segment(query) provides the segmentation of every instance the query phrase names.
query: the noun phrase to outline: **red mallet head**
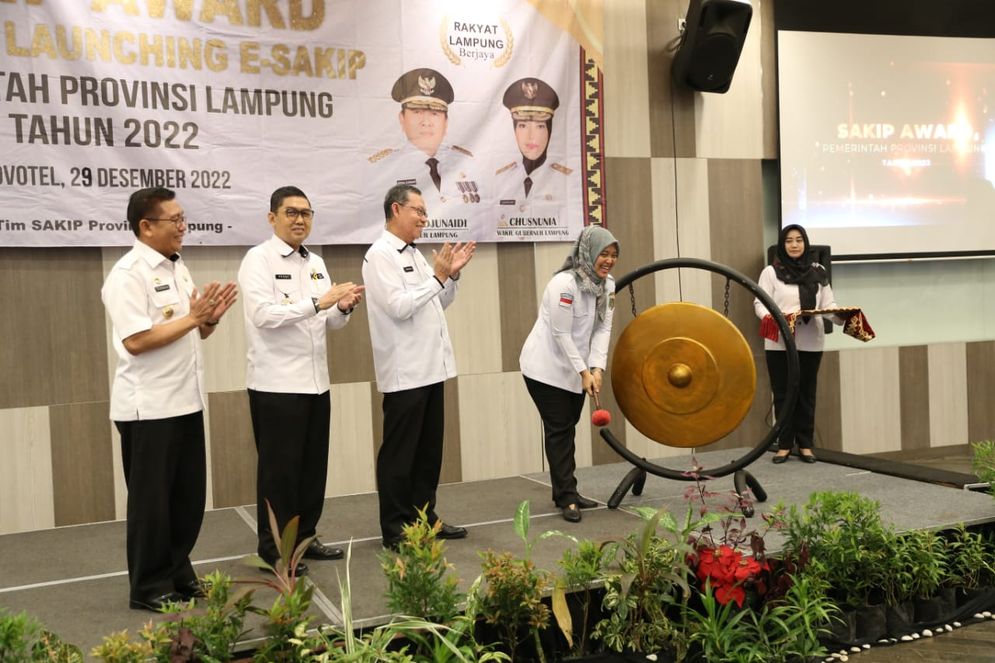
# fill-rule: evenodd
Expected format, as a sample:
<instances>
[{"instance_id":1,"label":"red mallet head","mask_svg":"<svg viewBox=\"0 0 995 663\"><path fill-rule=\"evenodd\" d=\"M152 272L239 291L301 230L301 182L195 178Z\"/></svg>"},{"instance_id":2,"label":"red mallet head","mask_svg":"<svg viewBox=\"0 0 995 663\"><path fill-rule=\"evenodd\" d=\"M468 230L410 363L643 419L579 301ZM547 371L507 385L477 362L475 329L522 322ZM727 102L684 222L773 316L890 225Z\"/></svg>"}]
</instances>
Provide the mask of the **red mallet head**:
<instances>
[{"instance_id":1,"label":"red mallet head","mask_svg":"<svg viewBox=\"0 0 995 663\"><path fill-rule=\"evenodd\" d=\"M596 409L592 415L592 424L599 427L607 426L611 421L611 417L610 412L604 409Z\"/></svg>"}]
</instances>

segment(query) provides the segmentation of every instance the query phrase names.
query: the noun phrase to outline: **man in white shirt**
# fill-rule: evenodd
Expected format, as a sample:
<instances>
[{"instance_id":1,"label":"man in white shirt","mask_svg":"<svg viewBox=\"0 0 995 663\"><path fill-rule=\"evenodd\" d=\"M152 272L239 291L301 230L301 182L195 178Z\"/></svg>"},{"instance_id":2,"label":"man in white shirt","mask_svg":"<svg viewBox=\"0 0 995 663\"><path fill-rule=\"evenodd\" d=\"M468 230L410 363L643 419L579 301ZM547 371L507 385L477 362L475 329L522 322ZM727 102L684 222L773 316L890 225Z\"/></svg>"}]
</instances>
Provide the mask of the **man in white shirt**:
<instances>
[{"instance_id":1,"label":"man in white shirt","mask_svg":"<svg viewBox=\"0 0 995 663\"><path fill-rule=\"evenodd\" d=\"M378 455L376 470L380 510L380 522L384 546L395 550L401 539L403 525L416 521L418 509L425 508L430 524L440 522L435 510L436 494L442 462L444 423L444 381L457 375L444 310L455 298L460 270L473 258L475 242L441 246L431 267L414 245L429 218L419 188L399 183L388 191L383 202L387 228L366 254L362 272L368 295L370 328L378 389L383 393L383 442ZM465 538L467 529L440 523L438 537L449 539Z\"/></svg>"},{"instance_id":2,"label":"man in white shirt","mask_svg":"<svg viewBox=\"0 0 995 663\"><path fill-rule=\"evenodd\" d=\"M248 350L247 387L257 454L257 552L264 561L274 565L279 551L270 530L267 501L275 513L280 532L294 516L300 516L297 542L315 536L324 501L328 458L330 411L330 383L326 353L326 328L343 328L362 296L363 288L351 282L334 284L322 258L303 246L312 228L314 212L306 195L298 187L287 186L277 189L271 196L268 220L273 229L273 237L249 250L242 262L238 277L245 301L245 321ZM314 538L303 555L310 559L339 559L344 555L342 549L326 545ZM307 567L301 562L296 569L297 576L307 573Z\"/></svg>"},{"instance_id":3,"label":"man in white shirt","mask_svg":"<svg viewBox=\"0 0 995 663\"><path fill-rule=\"evenodd\" d=\"M127 219L136 239L132 248L111 269L100 293L113 327L113 343L118 359L111 395L110 416L120 434L127 498L127 552L131 608L158 611L168 604L203 595L189 557L199 533L205 507L206 473L203 414L206 398L200 340L208 337L236 299L235 284L208 283L198 292L179 254L187 224L182 207L168 188L150 188L137 191L128 200Z\"/></svg>"}]
</instances>

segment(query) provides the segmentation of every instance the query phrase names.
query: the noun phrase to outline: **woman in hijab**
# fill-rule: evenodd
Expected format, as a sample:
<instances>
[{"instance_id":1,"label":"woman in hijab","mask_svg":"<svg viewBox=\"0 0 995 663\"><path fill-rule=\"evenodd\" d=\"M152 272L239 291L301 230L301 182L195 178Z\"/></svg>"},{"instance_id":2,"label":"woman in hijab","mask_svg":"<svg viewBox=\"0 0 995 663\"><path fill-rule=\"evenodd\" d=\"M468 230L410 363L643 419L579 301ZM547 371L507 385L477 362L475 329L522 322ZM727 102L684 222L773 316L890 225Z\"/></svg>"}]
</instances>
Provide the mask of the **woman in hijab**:
<instances>
[{"instance_id":1,"label":"woman in hijab","mask_svg":"<svg viewBox=\"0 0 995 663\"><path fill-rule=\"evenodd\" d=\"M611 233L598 225L589 225L582 231L570 255L545 288L537 320L525 342L520 357L520 366L528 389L543 422L545 452L550 470L553 500L568 522L581 521L580 508L594 508L598 503L579 496L575 475L575 428L580 418L586 396L600 393L611 331L615 284L609 274L618 259L619 244Z\"/></svg>"},{"instance_id":2,"label":"woman in hijab","mask_svg":"<svg viewBox=\"0 0 995 663\"><path fill-rule=\"evenodd\" d=\"M779 234L776 259L763 270L759 278L759 286L770 295L781 312L787 316L805 310L832 308L836 306L825 268L811 260L809 237L803 227L793 224L783 228ZM790 420L782 429L778 441L779 448L772 460L776 465L786 462L794 446L798 447L801 461L814 464L817 460L812 450L813 445L817 379L824 343L824 326L821 316L803 316L796 321L794 337L799 356L800 374L796 406ZM786 350L783 339L773 340L765 337L765 353L774 403L775 418L780 419L786 394L787 368ZM756 315L762 319L771 315L758 298L754 302ZM838 325L842 322L833 315L831 320Z\"/></svg>"}]
</instances>

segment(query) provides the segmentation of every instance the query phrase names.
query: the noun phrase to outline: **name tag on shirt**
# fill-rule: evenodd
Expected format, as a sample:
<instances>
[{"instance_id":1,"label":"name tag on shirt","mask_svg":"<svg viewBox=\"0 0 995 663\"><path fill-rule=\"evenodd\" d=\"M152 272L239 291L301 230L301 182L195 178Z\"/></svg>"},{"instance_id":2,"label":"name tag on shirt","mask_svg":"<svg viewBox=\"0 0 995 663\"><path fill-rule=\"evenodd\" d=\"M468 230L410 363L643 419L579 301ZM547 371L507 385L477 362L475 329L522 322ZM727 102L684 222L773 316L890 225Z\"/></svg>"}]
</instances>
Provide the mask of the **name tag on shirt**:
<instances>
[{"instance_id":1,"label":"name tag on shirt","mask_svg":"<svg viewBox=\"0 0 995 663\"><path fill-rule=\"evenodd\" d=\"M165 285L161 285L155 286L155 292L162 292L170 289L170 286L167 284L163 284Z\"/></svg>"},{"instance_id":2,"label":"name tag on shirt","mask_svg":"<svg viewBox=\"0 0 995 663\"><path fill-rule=\"evenodd\" d=\"M276 274L275 277L278 280L290 280L292 279L292 275L290 274Z\"/></svg>"},{"instance_id":3,"label":"name tag on shirt","mask_svg":"<svg viewBox=\"0 0 995 663\"><path fill-rule=\"evenodd\" d=\"M412 266L407 266L403 267L403 269L404 272L409 273L414 271L414 267Z\"/></svg>"}]
</instances>

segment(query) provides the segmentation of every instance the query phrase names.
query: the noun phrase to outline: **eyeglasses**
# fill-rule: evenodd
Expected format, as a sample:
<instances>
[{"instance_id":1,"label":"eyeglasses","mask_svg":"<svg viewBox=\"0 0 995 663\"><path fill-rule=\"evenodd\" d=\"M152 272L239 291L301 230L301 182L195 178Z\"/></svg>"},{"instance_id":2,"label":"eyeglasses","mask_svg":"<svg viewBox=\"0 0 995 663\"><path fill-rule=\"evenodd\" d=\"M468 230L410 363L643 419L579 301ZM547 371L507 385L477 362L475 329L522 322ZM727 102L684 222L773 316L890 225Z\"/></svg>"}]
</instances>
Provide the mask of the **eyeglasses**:
<instances>
[{"instance_id":1,"label":"eyeglasses","mask_svg":"<svg viewBox=\"0 0 995 663\"><path fill-rule=\"evenodd\" d=\"M417 216L424 218L428 218L427 212L425 208L420 207L416 207L409 205L401 205L401 206L412 210Z\"/></svg>"},{"instance_id":2,"label":"eyeglasses","mask_svg":"<svg viewBox=\"0 0 995 663\"><path fill-rule=\"evenodd\" d=\"M283 211L287 218L291 220L297 219L300 215L304 220L309 221L313 219L315 212L313 209L305 208L300 209L292 207L285 207Z\"/></svg>"},{"instance_id":3,"label":"eyeglasses","mask_svg":"<svg viewBox=\"0 0 995 663\"><path fill-rule=\"evenodd\" d=\"M187 222L185 215L181 215L173 217L161 218L150 218L146 217L146 220L151 221L169 221L175 226L185 225Z\"/></svg>"}]
</instances>

